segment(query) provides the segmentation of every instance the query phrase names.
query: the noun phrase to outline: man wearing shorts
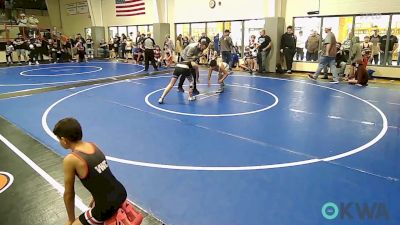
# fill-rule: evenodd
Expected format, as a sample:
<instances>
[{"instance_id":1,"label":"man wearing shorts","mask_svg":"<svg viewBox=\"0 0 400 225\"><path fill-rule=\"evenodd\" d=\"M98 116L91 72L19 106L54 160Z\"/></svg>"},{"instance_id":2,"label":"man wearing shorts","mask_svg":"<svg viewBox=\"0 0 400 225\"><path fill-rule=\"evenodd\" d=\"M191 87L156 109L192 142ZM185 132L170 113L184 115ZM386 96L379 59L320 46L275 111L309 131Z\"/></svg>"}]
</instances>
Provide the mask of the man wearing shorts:
<instances>
[{"instance_id":1,"label":"man wearing shorts","mask_svg":"<svg viewBox=\"0 0 400 225\"><path fill-rule=\"evenodd\" d=\"M179 77L183 78L183 80L188 79L189 83L190 82L189 86L189 90L188 94L189 94L188 100L190 101L194 101L195 100L195 96L193 96L194 80L196 73L193 66L196 63L187 61L185 61L178 63L175 67L175 69L173 75L170 82L159 99L159 104L163 104L164 103L164 99L173 87Z\"/></svg>"},{"instance_id":2,"label":"man wearing shorts","mask_svg":"<svg viewBox=\"0 0 400 225\"><path fill-rule=\"evenodd\" d=\"M105 221L113 216L125 201L127 197L127 193L123 185L115 178L110 169L104 154L94 143L82 141L82 130L78 121L73 118L66 118L59 121L54 127L53 132L57 137L61 146L66 149L72 150L63 160L65 190L63 195L68 217L67 225L82 225L101 224ZM93 199L89 206L93 207L83 213L77 218L75 218L75 208L74 204L75 198L75 187L74 189L75 176L77 176L92 195Z\"/></svg>"}]
</instances>

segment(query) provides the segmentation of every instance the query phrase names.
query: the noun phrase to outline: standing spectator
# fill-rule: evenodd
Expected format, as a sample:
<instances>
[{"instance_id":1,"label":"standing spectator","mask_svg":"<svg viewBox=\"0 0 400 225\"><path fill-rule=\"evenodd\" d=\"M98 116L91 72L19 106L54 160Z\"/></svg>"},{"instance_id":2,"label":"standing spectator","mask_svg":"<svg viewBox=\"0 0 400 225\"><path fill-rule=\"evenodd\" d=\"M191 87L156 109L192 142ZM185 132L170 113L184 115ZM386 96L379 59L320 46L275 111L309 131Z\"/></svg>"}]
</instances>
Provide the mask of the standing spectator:
<instances>
[{"instance_id":1,"label":"standing spectator","mask_svg":"<svg viewBox=\"0 0 400 225\"><path fill-rule=\"evenodd\" d=\"M17 21L17 26L18 24L20 34L21 34L25 37L29 36L28 35L27 28L28 20L23 12L22 14L21 12L20 17Z\"/></svg>"},{"instance_id":2,"label":"standing spectator","mask_svg":"<svg viewBox=\"0 0 400 225\"><path fill-rule=\"evenodd\" d=\"M35 40L36 56L38 61L43 61L43 57L44 51L43 52L42 42L41 38L36 38Z\"/></svg>"},{"instance_id":3,"label":"standing spectator","mask_svg":"<svg viewBox=\"0 0 400 225\"><path fill-rule=\"evenodd\" d=\"M304 41L303 31L299 31L299 36L297 37L296 50L296 60L298 61L300 61L298 60L303 61L304 57L305 39Z\"/></svg>"},{"instance_id":4,"label":"standing spectator","mask_svg":"<svg viewBox=\"0 0 400 225\"><path fill-rule=\"evenodd\" d=\"M182 48L183 46L182 50L186 48L189 44L189 41L187 36L185 36L184 38L183 36L182 43Z\"/></svg>"},{"instance_id":5,"label":"standing spectator","mask_svg":"<svg viewBox=\"0 0 400 225\"><path fill-rule=\"evenodd\" d=\"M114 45L114 39L112 38L110 38L108 42L109 52L110 53L109 56L110 59L115 58Z\"/></svg>"},{"instance_id":6,"label":"standing spectator","mask_svg":"<svg viewBox=\"0 0 400 225\"><path fill-rule=\"evenodd\" d=\"M370 38L369 36L365 36L364 38L364 42L361 43L362 55L366 60L365 66L367 63L372 61L372 56L371 56L373 44L374 43L370 42Z\"/></svg>"},{"instance_id":7,"label":"standing spectator","mask_svg":"<svg viewBox=\"0 0 400 225\"><path fill-rule=\"evenodd\" d=\"M128 62L129 57L131 54L133 59L133 53L132 55L133 49L132 51L133 47L133 43L132 39L128 36L126 41L125 54L126 59L125 62Z\"/></svg>"},{"instance_id":8,"label":"standing spectator","mask_svg":"<svg viewBox=\"0 0 400 225\"><path fill-rule=\"evenodd\" d=\"M209 37L207 37L205 32L203 32L201 37L199 39L199 43L206 43L207 48L208 47L211 41Z\"/></svg>"},{"instance_id":9,"label":"standing spectator","mask_svg":"<svg viewBox=\"0 0 400 225\"><path fill-rule=\"evenodd\" d=\"M172 41L169 34L167 35L166 35L164 43L164 48L168 48L167 49L171 54L172 56L175 49L174 43L173 40Z\"/></svg>"},{"instance_id":10,"label":"standing spectator","mask_svg":"<svg viewBox=\"0 0 400 225\"><path fill-rule=\"evenodd\" d=\"M333 83L339 83L339 79L336 68L336 60L335 62L337 52L336 41L335 35L331 32L332 28L330 27L326 27L325 32L327 35L323 42L323 47L321 56L317 71L313 74L309 74L308 77L311 79L316 80L320 74L325 65L329 65L332 73L333 75L333 81L330 82Z\"/></svg>"},{"instance_id":11,"label":"standing spectator","mask_svg":"<svg viewBox=\"0 0 400 225\"><path fill-rule=\"evenodd\" d=\"M306 61L317 61L318 59L318 54L320 42L320 36L314 29L311 34L308 38L305 45L306 51L307 49L306 56Z\"/></svg>"},{"instance_id":12,"label":"standing spectator","mask_svg":"<svg viewBox=\"0 0 400 225\"><path fill-rule=\"evenodd\" d=\"M17 55L18 59L18 64L22 64L21 61L21 55L24 59L24 62L28 61L27 60L27 58L25 50L25 41L22 35L20 34L18 34L18 37L14 40L14 44L13 42Z\"/></svg>"},{"instance_id":13,"label":"standing spectator","mask_svg":"<svg viewBox=\"0 0 400 225\"><path fill-rule=\"evenodd\" d=\"M288 26L287 28L287 32L286 33L282 35L281 41L280 52L284 54L287 68L287 71L290 75L292 72L292 68L293 60L296 50L296 41L297 43L296 37L293 33L293 28L292 26Z\"/></svg>"},{"instance_id":14,"label":"standing spectator","mask_svg":"<svg viewBox=\"0 0 400 225\"><path fill-rule=\"evenodd\" d=\"M40 64L39 63L37 58L38 48L36 45L36 41L33 37L28 44L29 52L29 56L30 60L29 61L29 65L31 65L36 62L36 65Z\"/></svg>"},{"instance_id":15,"label":"standing spectator","mask_svg":"<svg viewBox=\"0 0 400 225\"><path fill-rule=\"evenodd\" d=\"M87 59L85 57L86 52L85 50L84 43L82 41L78 41L76 45L78 57L77 61L78 63L83 62L84 59L87 63Z\"/></svg>"},{"instance_id":16,"label":"standing spectator","mask_svg":"<svg viewBox=\"0 0 400 225\"><path fill-rule=\"evenodd\" d=\"M357 63L361 61L362 63L362 49L360 44L359 37L354 37L352 38L350 55L351 65L352 66L349 72L348 78L351 79L353 79L355 75L355 70L357 66Z\"/></svg>"},{"instance_id":17,"label":"standing spectator","mask_svg":"<svg viewBox=\"0 0 400 225\"><path fill-rule=\"evenodd\" d=\"M388 37L387 35L382 36L380 40L380 59L381 65L392 65L393 53L396 52L398 45L398 40L396 36L392 34ZM386 63L384 59L385 55L386 45L387 41L389 41L389 43L386 61Z\"/></svg>"},{"instance_id":18,"label":"standing spectator","mask_svg":"<svg viewBox=\"0 0 400 225\"><path fill-rule=\"evenodd\" d=\"M120 36L119 38L118 34L116 34L113 40L114 46L114 48L115 58L118 58L119 57L120 41Z\"/></svg>"},{"instance_id":19,"label":"standing spectator","mask_svg":"<svg viewBox=\"0 0 400 225\"><path fill-rule=\"evenodd\" d=\"M143 44L145 51L145 56L144 54L145 60L144 58L145 64L145 70L147 73L149 66L150 60L155 71L158 71L158 69L155 63L154 52L155 42L153 38L151 38L151 34L149 33L145 39L143 40Z\"/></svg>"},{"instance_id":20,"label":"standing spectator","mask_svg":"<svg viewBox=\"0 0 400 225\"><path fill-rule=\"evenodd\" d=\"M126 44L127 38L125 34L122 34L120 39L120 43L118 51L119 53L119 58L124 59L126 58L125 55Z\"/></svg>"},{"instance_id":21,"label":"standing spectator","mask_svg":"<svg viewBox=\"0 0 400 225\"><path fill-rule=\"evenodd\" d=\"M397 50L397 66L400 66L400 48L398 45Z\"/></svg>"},{"instance_id":22,"label":"standing spectator","mask_svg":"<svg viewBox=\"0 0 400 225\"><path fill-rule=\"evenodd\" d=\"M136 38L135 42L136 40L136 46L138 46L142 43L143 39L143 38L140 32L138 32Z\"/></svg>"},{"instance_id":23,"label":"standing spectator","mask_svg":"<svg viewBox=\"0 0 400 225\"><path fill-rule=\"evenodd\" d=\"M270 37L267 35L266 34L265 30L261 30L260 32L260 36L258 39L258 46L257 61L259 68L258 72L259 71L261 73L265 71L266 73L268 69L267 62L267 58L272 46L272 42Z\"/></svg>"},{"instance_id":24,"label":"standing spectator","mask_svg":"<svg viewBox=\"0 0 400 225\"><path fill-rule=\"evenodd\" d=\"M86 53L88 58L93 59L94 57L94 49L93 45L94 43L91 37L92 36L88 36L88 38L86 40Z\"/></svg>"},{"instance_id":25,"label":"standing spectator","mask_svg":"<svg viewBox=\"0 0 400 225\"><path fill-rule=\"evenodd\" d=\"M189 36L189 45L190 43L194 43L197 41L195 41L193 36Z\"/></svg>"},{"instance_id":26,"label":"standing spectator","mask_svg":"<svg viewBox=\"0 0 400 225\"><path fill-rule=\"evenodd\" d=\"M161 55L161 48L157 45L156 44L154 51L154 56L156 63L157 67L161 68L163 59Z\"/></svg>"},{"instance_id":27,"label":"standing spectator","mask_svg":"<svg viewBox=\"0 0 400 225\"><path fill-rule=\"evenodd\" d=\"M178 63L182 61L181 58L181 53L183 49L183 45L182 34L179 34L176 41L176 50L175 48L178 57L177 61Z\"/></svg>"},{"instance_id":28,"label":"standing spectator","mask_svg":"<svg viewBox=\"0 0 400 225\"><path fill-rule=\"evenodd\" d=\"M375 65L378 65L379 61L380 49L380 41L381 37L378 33L378 29L374 29L374 33L370 36L370 42L372 42L372 53L373 61ZM383 60L382 58L381 60Z\"/></svg>"},{"instance_id":29,"label":"standing spectator","mask_svg":"<svg viewBox=\"0 0 400 225\"><path fill-rule=\"evenodd\" d=\"M230 31L228 29L224 31L224 35L223 36L220 40L221 51L222 57L222 61L228 64L230 66L229 70L230 69L232 68L231 61L231 53L233 45L233 43L231 37L228 35L230 35Z\"/></svg>"},{"instance_id":30,"label":"standing spectator","mask_svg":"<svg viewBox=\"0 0 400 225\"><path fill-rule=\"evenodd\" d=\"M219 56L220 52L220 47L219 43L220 43L219 33L217 33L214 37L213 42L214 40L214 46L215 50Z\"/></svg>"},{"instance_id":31,"label":"standing spectator","mask_svg":"<svg viewBox=\"0 0 400 225\"><path fill-rule=\"evenodd\" d=\"M13 59L12 55L14 50L13 44L12 46L11 41L7 41L6 48L6 57L7 65L10 66L8 65L13 64Z\"/></svg>"}]
</instances>

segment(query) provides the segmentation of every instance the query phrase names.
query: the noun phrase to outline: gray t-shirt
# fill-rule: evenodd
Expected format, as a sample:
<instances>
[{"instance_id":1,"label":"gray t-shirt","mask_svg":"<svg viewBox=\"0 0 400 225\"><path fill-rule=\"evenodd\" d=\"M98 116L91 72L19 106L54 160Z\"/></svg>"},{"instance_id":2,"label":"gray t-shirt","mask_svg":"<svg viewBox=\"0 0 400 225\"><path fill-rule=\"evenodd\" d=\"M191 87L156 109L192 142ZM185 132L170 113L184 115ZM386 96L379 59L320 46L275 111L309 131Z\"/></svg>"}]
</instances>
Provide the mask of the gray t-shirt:
<instances>
[{"instance_id":1,"label":"gray t-shirt","mask_svg":"<svg viewBox=\"0 0 400 225\"><path fill-rule=\"evenodd\" d=\"M336 47L336 40L335 35L331 32L329 32L325 38L323 42L324 47L322 51L322 53L324 56L327 55L330 57L336 57L337 50ZM326 48L328 44L331 44L331 48L328 54L326 51L327 50Z\"/></svg>"},{"instance_id":2,"label":"gray t-shirt","mask_svg":"<svg viewBox=\"0 0 400 225\"><path fill-rule=\"evenodd\" d=\"M231 37L227 36L222 36L220 40L220 44L221 52L227 51L230 52L232 50L233 44Z\"/></svg>"},{"instance_id":3,"label":"gray t-shirt","mask_svg":"<svg viewBox=\"0 0 400 225\"><path fill-rule=\"evenodd\" d=\"M200 53L201 55L201 50L198 46L198 43L190 43L189 45L185 47L181 54L182 58L186 61L190 61L194 60L199 57Z\"/></svg>"}]
</instances>

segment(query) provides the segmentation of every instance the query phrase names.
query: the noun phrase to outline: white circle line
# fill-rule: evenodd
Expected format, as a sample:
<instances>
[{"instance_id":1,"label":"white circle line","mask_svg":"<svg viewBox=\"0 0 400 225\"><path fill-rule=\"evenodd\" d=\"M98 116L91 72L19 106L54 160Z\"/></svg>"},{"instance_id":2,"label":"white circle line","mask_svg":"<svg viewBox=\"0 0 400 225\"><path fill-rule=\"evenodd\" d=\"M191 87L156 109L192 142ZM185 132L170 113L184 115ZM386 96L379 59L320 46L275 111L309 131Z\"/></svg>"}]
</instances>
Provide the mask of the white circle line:
<instances>
[{"instance_id":1,"label":"white circle line","mask_svg":"<svg viewBox=\"0 0 400 225\"><path fill-rule=\"evenodd\" d=\"M145 101L147 105L155 109L169 113L188 116L203 117L225 117L236 116L247 115L265 111L274 107L278 104L279 100L277 96L270 92L262 89L246 86L225 84L226 86L241 87L245 88L252 89L266 93L272 96L275 100L273 104L266 107L260 109L247 112L239 113L216 114L199 114L189 113L179 112L158 107L149 102L149 97L152 95L157 92L164 90L166 88L159 89L150 93L145 97ZM198 86L203 85L203 86L208 84L198 84Z\"/></svg>"},{"instance_id":2,"label":"white circle line","mask_svg":"<svg viewBox=\"0 0 400 225\"><path fill-rule=\"evenodd\" d=\"M123 75L118 75L107 77L98 78L82 80L68 81L59 82L41 83L22 84L0 84L0 87L9 87L28 86L36 86L43 85L62 84L67 84L81 82L94 81L98 80L102 80L112 78L116 78L130 75L142 72L144 71L144 66L140 65L126 64L122 63L104 62L93 62L96 63L101 63L114 64L129 65L142 67L142 70L133 73L121 74ZM21 66L19 67L23 67L25 66Z\"/></svg>"},{"instance_id":3,"label":"white circle line","mask_svg":"<svg viewBox=\"0 0 400 225\"><path fill-rule=\"evenodd\" d=\"M35 69L27 70L20 72L21 77L22 76L31 77L52 77L67 76L78 75L82 74L93 73L103 70L103 68L96 66L63 66L61 67L51 67L39 68ZM62 68L96 68L96 70L83 72L70 73L51 75L47 74L29 75L25 74L28 72L40 70L53 69L59 69Z\"/></svg>"},{"instance_id":4,"label":"white circle line","mask_svg":"<svg viewBox=\"0 0 400 225\"><path fill-rule=\"evenodd\" d=\"M0 190L0 194L1 193L8 189L12 184L14 180L14 179L13 175L7 172L4 172L0 171L0 174L2 174L6 176L10 179L7 185Z\"/></svg>"},{"instance_id":5,"label":"white circle line","mask_svg":"<svg viewBox=\"0 0 400 225\"><path fill-rule=\"evenodd\" d=\"M360 152L365 150L379 141L386 133L388 129L388 122L384 113L377 107L371 103L361 98L346 92L326 86L301 81L279 78L275 78L256 76L251 76L257 78L281 80L284 81L301 83L324 88L339 92L347 95L368 104L378 112L382 119L382 129L378 135L367 143L359 147L337 155L324 158L318 158L299 161L284 163L264 165L248 166L223 166L219 167L197 166L183 166L142 162L117 158L110 156L106 156L109 160L126 164L145 167L154 168L176 170L212 171L226 171L259 170L282 168L292 167L316 163L321 161L328 162L343 158ZM47 116L51 109L64 100L79 93L75 93L65 97L52 104L45 112L42 117L42 126L46 133L55 140L58 141L57 137L52 133L47 124ZM112 84L119 83L117 82L103 85L101 85L80 91L80 93L100 87ZM245 75L231 75L229 76L250 77ZM157 79L162 77L153 77Z\"/></svg>"}]
</instances>

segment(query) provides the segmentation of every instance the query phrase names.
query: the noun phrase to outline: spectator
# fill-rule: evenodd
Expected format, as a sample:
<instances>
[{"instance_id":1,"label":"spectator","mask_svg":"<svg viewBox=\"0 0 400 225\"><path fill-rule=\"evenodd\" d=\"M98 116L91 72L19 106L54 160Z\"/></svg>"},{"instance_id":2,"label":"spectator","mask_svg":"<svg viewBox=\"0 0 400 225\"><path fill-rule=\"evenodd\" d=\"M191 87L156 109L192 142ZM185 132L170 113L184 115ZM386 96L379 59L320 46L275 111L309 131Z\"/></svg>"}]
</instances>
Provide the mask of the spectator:
<instances>
[{"instance_id":1,"label":"spectator","mask_svg":"<svg viewBox=\"0 0 400 225\"><path fill-rule=\"evenodd\" d=\"M156 63L157 67L159 67L159 69L162 65L163 58L161 56L161 50L160 46L156 45L154 51L154 56Z\"/></svg>"},{"instance_id":2,"label":"spectator","mask_svg":"<svg viewBox=\"0 0 400 225\"><path fill-rule=\"evenodd\" d=\"M78 41L76 45L78 56L77 62L79 62L77 63L83 62L84 59L87 63L87 60L85 56L86 52L85 50L84 43L82 41Z\"/></svg>"},{"instance_id":3,"label":"spectator","mask_svg":"<svg viewBox=\"0 0 400 225\"><path fill-rule=\"evenodd\" d=\"M86 52L87 56L89 59L93 59L94 57L94 48L93 44L94 46L93 38L92 40L91 36L87 36L89 37L86 40Z\"/></svg>"},{"instance_id":4,"label":"spectator","mask_svg":"<svg viewBox=\"0 0 400 225\"><path fill-rule=\"evenodd\" d=\"M303 61L304 57L305 39L304 41L303 31L299 31L299 34L297 38L296 49L296 60L298 61L300 61L298 60Z\"/></svg>"},{"instance_id":5,"label":"spectator","mask_svg":"<svg viewBox=\"0 0 400 225\"><path fill-rule=\"evenodd\" d=\"M8 65L13 64L13 59L12 55L14 51L14 48L12 44L11 45L11 41L7 41L6 48L6 57L7 65L10 66Z\"/></svg>"},{"instance_id":6,"label":"spectator","mask_svg":"<svg viewBox=\"0 0 400 225\"><path fill-rule=\"evenodd\" d=\"M338 76L341 77L344 75L345 70L347 63L347 58L343 51L341 43L338 42L336 45L337 51L336 57L335 59ZM324 70L324 75L323 79L328 79L328 65L325 65Z\"/></svg>"},{"instance_id":7,"label":"spectator","mask_svg":"<svg viewBox=\"0 0 400 225\"><path fill-rule=\"evenodd\" d=\"M27 29L28 21L28 20L23 12L22 14L21 12L20 17L17 21L17 26L18 24L20 34L21 34L25 37L29 36L28 35Z\"/></svg>"},{"instance_id":8,"label":"spectator","mask_svg":"<svg viewBox=\"0 0 400 225\"><path fill-rule=\"evenodd\" d=\"M361 60L356 62L357 68L354 78L350 79L349 79L348 83L350 84L354 84L358 86L367 86L368 84L368 72L366 68L366 66Z\"/></svg>"},{"instance_id":9,"label":"spectator","mask_svg":"<svg viewBox=\"0 0 400 225\"><path fill-rule=\"evenodd\" d=\"M220 54L220 47L219 43L220 43L219 33L217 33L214 37L214 48L218 55Z\"/></svg>"},{"instance_id":10,"label":"spectator","mask_svg":"<svg viewBox=\"0 0 400 225\"><path fill-rule=\"evenodd\" d=\"M183 46L182 50L186 48L189 44L189 41L187 36L185 36L184 38L183 36L182 43L182 48Z\"/></svg>"},{"instance_id":11,"label":"spectator","mask_svg":"<svg viewBox=\"0 0 400 225\"><path fill-rule=\"evenodd\" d=\"M39 63L37 57L38 49L36 45L36 41L33 37L30 41L28 46L29 50L29 56L30 60L29 61L29 65L33 65L31 64L36 63L37 66Z\"/></svg>"},{"instance_id":12,"label":"spectator","mask_svg":"<svg viewBox=\"0 0 400 225\"><path fill-rule=\"evenodd\" d=\"M374 29L374 33L370 36L370 41L371 41L373 45L372 46L372 53L373 61L375 65L378 65L379 61L380 47L380 41L381 37L378 33L378 28ZM382 58L381 60L383 60Z\"/></svg>"},{"instance_id":13,"label":"spectator","mask_svg":"<svg viewBox=\"0 0 400 225\"><path fill-rule=\"evenodd\" d=\"M21 61L21 55L24 59L24 62L28 61L27 60L27 58L25 50L25 44L26 44L24 39L22 35L23 34L18 34L18 37L15 39L13 44L17 54L18 60L18 64L22 64Z\"/></svg>"},{"instance_id":14,"label":"spectator","mask_svg":"<svg viewBox=\"0 0 400 225\"><path fill-rule=\"evenodd\" d=\"M109 58L109 44L104 41L104 40L103 38L100 42L99 46L101 50L100 55L104 58Z\"/></svg>"},{"instance_id":15,"label":"spectator","mask_svg":"<svg viewBox=\"0 0 400 225\"><path fill-rule=\"evenodd\" d=\"M292 26L288 26L287 28L287 32L286 33L282 35L281 41L280 52L284 54L287 67L287 71L290 75L292 72L292 68L293 60L296 50L296 41L297 43L296 37L293 33L293 28Z\"/></svg>"},{"instance_id":16,"label":"spectator","mask_svg":"<svg viewBox=\"0 0 400 225\"><path fill-rule=\"evenodd\" d=\"M233 47L233 43L231 37L228 35L230 35L230 31L227 29L226 29L223 36L220 40L221 51L222 57L222 61L228 64L231 67L229 68L231 71L232 65L230 64L231 62L231 52Z\"/></svg>"},{"instance_id":17,"label":"spectator","mask_svg":"<svg viewBox=\"0 0 400 225\"><path fill-rule=\"evenodd\" d=\"M128 36L126 41L125 54L126 59L125 62L128 62L129 56L132 55L133 43L132 39Z\"/></svg>"},{"instance_id":18,"label":"spectator","mask_svg":"<svg viewBox=\"0 0 400 225\"><path fill-rule=\"evenodd\" d=\"M167 52L166 50L164 59L165 65L167 68L168 68L172 66L174 65L172 64L174 64L172 55L168 50Z\"/></svg>"},{"instance_id":19,"label":"spectator","mask_svg":"<svg viewBox=\"0 0 400 225\"><path fill-rule=\"evenodd\" d=\"M265 72L263 71L267 72L268 68L267 67L268 61L267 63L267 58L272 46L272 42L270 37L267 35L266 34L265 30L261 30L260 33L260 37L258 38L258 42L257 61L260 73Z\"/></svg>"},{"instance_id":20,"label":"spectator","mask_svg":"<svg viewBox=\"0 0 400 225\"><path fill-rule=\"evenodd\" d=\"M307 76L311 79L316 80L320 74L323 68L327 65L329 65L332 73L333 75L333 81L330 83L339 83L339 79L336 68L336 64L335 60L337 52L335 35L331 32L332 28L330 27L325 27L325 32L327 35L323 42L323 48L321 52L321 56L320 61L318 65L318 68L314 74L310 74Z\"/></svg>"},{"instance_id":21,"label":"spectator","mask_svg":"<svg viewBox=\"0 0 400 225\"><path fill-rule=\"evenodd\" d=\"M197 41L195 41L193 36L189 36L189 45L190 43L194 43Z\"/></svg>"},{"instance_id":22,"label":"spectator","mask_svg":"<svg viewBox=\"0 0 400 225\"><path fill-rule=\"evenodd\" d=\"M125 34L122 34L120 39L120 43L118 51L119 53L119 58L124 59L126 59L125 53L126 45L127 38Z\"/></svg>"},{"instance_id":23,"label":"spectator","mask_svg":"<svg viewBox=\"0 0 400 225\"><path fill-rule=\"evenodd\" d=\"M396 36L392 34L388 37L387 35L382 36L380 40L380 59L381 65L392 65L393 53L396 52L398 45L398 40ZM386 63L384 58L385 56L386 44L388 40L389 43L387 54Z\"/></svg>"},{"instance_id":24,"label":"spectator","mask_svg":"<svg viewBox=\"0 0 400 225\"><path fill-rule=\"evenodd\" d=\"M39 21L36 17L35 15L31 15L27 20L28 24L27 24L29 28L29 35L38 35L38 27Z\"/></svg>"},{"instance_id":25,"label":"spectator","mask_svg":"<svg viewBox=\"0 0 400 225\"><path fill-rule=\"evenodd\" d=\"M44 57L43 59L44 50L43 52L42 42L41 38L36 38L35 41L36 54L37 60L39 61L43 61Z\"/></svg>"},{"instance_id":26,"label":"spectator","mask_svg":"<svg viewBox=\"0 0 400 225\"><path fill-rule=\"evenodd\" d=\"M359 37L354 37L353 36L351 45L352 47L350 53L351 66L352 66L349 72L348 79L353 79L355 76L355 70L357 66L357 62L363 61L362 60L362 49L360 44Z\"/></svg>"},{"instance_id":27,"label":"spectator","mask_svg":"<svg viewBox=\"0 0 400 225\"><path fill-rule=\"evenodd\" d=\"M308 38L305 44L305 47L307 51L306 54L306 61L317 61L318 59L318 54L320 42L320 35L314 30Z\"/></svg>"},{"instance_id":28,"label":"spectator","mask_svg":"<svg viewBox=\"0 0 400 225\"><path fill-rule=\"evenodd\" d=\"M166 49L167 50L171 53L172 56L175 49L174 43L171 39L169 34L167 35L166 35L164 43L164 46Z\"/></svg>"},{"instance_id":29,"label":"spectator","mask_svg":"<svg viewBox=\"0 0 400 225\"><path fill-rule=\"evenodd\" d=\"M176 50L175 48L178 57L177 61L178 63L182 61L181 58L181 53L183 49L183 45L182 34L179 34L176 41Z\"/></svg>"},{"instance_id":30,"label":"spectator","mask_svg":"<svg viewBox=\"0 0 400 225\"><path fill-rule=\"evenodd\" d=\"M373 44L374 43L370 42L370 38L369 36L365 36L364 38L364 42L362 44L361 42L362 56L366 61L366 66L368 62L372 61L372 50Z\"/></svg>"},{"instance_id":31,"label":"spectator","mask_svg":"<svg viewBox=\"0 0 400 225\"><path fill-rule=\"evenodd\" d=\"M115 58L118 58L119 57L120 41L120 36L119 38L118 34L116 34L113 40L114 47L113 45L113 47Z\"/></svg>"},{"instance_id":32,"label":"spectator","mask_svg":"<svg viewBox=\"0 0 400 225\"><path fill-rule=\"evenodd\" d=\"M202 32L202 35L199 39L199 43L206 43L207 48L208 47L211 41L209 37L207 37L205 32Z\"/></svg>"},{"instance_id":33,"label":"spectator","mask_svg":"<svg viewBox=\"0 0 400 225\"><path fill-rule=\"evenodd\" d=\"M108 42L109 56L110 60L111 59L115 58L114 43L114 39L112 38L110 38Z\"/></svg>"}]
</instances>

